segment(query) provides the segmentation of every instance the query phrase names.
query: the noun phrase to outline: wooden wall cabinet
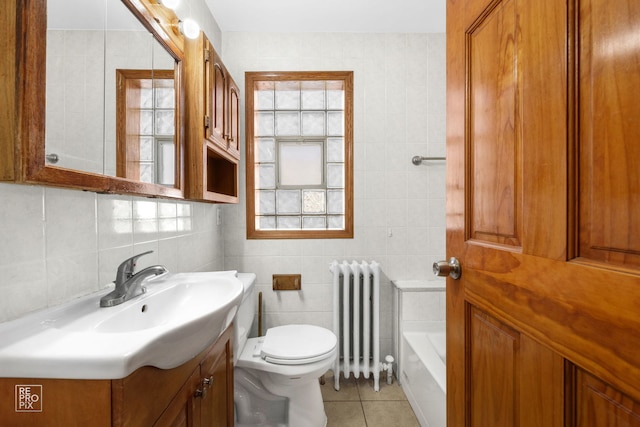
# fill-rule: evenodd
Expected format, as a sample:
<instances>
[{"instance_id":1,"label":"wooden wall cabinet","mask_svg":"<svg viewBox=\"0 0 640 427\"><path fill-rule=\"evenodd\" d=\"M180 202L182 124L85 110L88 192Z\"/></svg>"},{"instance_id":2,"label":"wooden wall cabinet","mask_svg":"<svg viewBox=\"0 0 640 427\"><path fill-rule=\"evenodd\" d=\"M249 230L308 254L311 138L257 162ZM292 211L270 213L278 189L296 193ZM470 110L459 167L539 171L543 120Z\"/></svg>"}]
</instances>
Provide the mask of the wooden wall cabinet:
<instances>
[{"instance_id":1,"label":"wooden wall cabinet","mask_svg":"<svg viewBox=\"0 0 640 427\"><path fill-rule=\"evenodd\" d=\"M0 378L0 419L12 426L47 426L79 425L123 427L128 426L191 426L214 427L233 426L233 327L231 326L210 346L193 359L174 369L164 370L152 367L142 367L127 377L119 380L81 380ZM15 406L19 396L16 388L20 385L27 385L40 392L39 399L41 412L17 412Z\"/></svg>"},{"instance_id":2,"label":"wooden wall cabinet","mask_svg":"<svg viewBox=\"0 0 640 427\"><path fill-rule=\"evenodd\" d=\"M186 114L186 133L187 147L185 153L186 177L186 197L190 199L224 203L238 203L238 188L240 148L239 139L239 106L240 94L237 86L206 36L202 33L196 40L187 40L185 44L185 65L186 73L189 77L185 93L187 109Z\"/></svg>"},{"instance_id":3,"label":"wooden wall cabinet","mask_svg":"<svg viewBox=\"0 0 640 427\"><path fill-rule=\"evenodd\" d=\"M0 47L5 54L1 62L0 83L0 94L6 107L0 114L0 181L74 188L90 191L174 198L183 199L182 156L184 140L182 119L175 121L175 168L173 184L163 185L141 181L139 172L136 177L123 173L116 176L55 165L46 159L45 126L47 96L46 91L46 78L47 0L4 0L0 10ZM172 30L173 23L177 18L173 12L169 12L153 0L122 0L134 18L139 20L142 24L175 61L172 77L175 81L175 107L176 117L182 117L184 76L183 71L183 36ZM115 97L115 88L105 86L103 92L113 89Z\"/></svg>"}]
</instances>

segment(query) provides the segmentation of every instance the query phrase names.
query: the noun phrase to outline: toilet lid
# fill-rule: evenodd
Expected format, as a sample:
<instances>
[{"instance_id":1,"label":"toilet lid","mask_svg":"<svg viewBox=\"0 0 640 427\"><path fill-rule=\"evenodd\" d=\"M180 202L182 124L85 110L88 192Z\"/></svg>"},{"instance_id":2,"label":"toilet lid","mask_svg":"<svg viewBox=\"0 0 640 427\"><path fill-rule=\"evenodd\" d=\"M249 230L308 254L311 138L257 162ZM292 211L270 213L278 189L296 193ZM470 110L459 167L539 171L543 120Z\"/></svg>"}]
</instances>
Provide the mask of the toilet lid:
<instances>
[{"instance_id":1,"label":"toilet lid","mask_svg":"<svg viewBox=\"0 0 640 427\"><path fill-rule=\"evenodd\" d=\"M286 325L268 329L264 338L261 351L261 355L266 361L277 364L304 364L322 360L329 356L335 348L337 343L337 339L334 333L326 328L310 325Z\"/></svg>"}]
</instances>

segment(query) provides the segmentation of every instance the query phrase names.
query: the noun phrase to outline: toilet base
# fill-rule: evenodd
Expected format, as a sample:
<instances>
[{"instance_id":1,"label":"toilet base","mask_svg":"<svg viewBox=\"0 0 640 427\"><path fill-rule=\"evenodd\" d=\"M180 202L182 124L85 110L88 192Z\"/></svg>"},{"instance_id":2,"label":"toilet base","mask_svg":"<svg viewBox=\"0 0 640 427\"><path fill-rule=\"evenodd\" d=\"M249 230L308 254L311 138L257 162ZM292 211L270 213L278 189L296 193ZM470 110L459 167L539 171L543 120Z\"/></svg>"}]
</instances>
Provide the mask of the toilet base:
<instances>
[{"instance_id":1,"label":"toilet base","mask_svg":"<svg viewBox=\"0 0 640 427\"><path fill-rule=\"evenodd\" d=\"M289 385L283 385L279 374L267 373L261 375L263 384L272 393L289 398L289 425L292 427L326 427L327 420L318 377L311 380L296 382L300 380L293 378L289 378Z\"/></svg>"},{"instance_id":2,"label":"toilet base","mask_svg":"<svg viewBox=\"0 0 640 427\"><path fill-rule=\"evenodd\" d=\"M308 379L301 381L301 378L286 378L278 374L263 372L247 368L241 368L251 374L259 378L260 382L268 392L274 395L288 398L288 427L326 427L327 419L318 378Z\"/></svg>"},{"instance_id":3,"label":"toilet base","mask_svg":"<svg viewBox=\"0 0 640 427\"><path fill-rule=\"evenodd\" d=\"M258 377L255 371L240 368L236 368L234 372L234 425L238 427L288 427L287 423L289 410L289 398L276 395L267 390Z\"/></svg>"}]
</instances>

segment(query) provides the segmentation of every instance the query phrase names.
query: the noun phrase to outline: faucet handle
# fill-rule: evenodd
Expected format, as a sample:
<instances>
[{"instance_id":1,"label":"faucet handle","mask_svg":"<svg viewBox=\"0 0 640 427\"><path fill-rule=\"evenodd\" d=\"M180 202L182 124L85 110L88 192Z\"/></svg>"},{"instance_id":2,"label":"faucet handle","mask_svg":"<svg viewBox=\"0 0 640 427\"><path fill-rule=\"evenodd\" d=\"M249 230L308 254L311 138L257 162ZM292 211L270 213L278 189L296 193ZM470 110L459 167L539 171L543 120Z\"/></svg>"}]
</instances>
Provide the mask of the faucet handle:
<instances>
[{"instance_id":1,"label":"faucet handle","mask_svg":"<svg viewBox=\"0 0 640 427\"><path fill-rule=\"evenodd\" d=\"M122 283L126 280L133 276L134 269L136 265L137 259L145 255L149 254L153 252L153 249L133 256L127 259L120 264L117 271L116 282L115 280L116 285Z\"/></svg>"}]
</instances>

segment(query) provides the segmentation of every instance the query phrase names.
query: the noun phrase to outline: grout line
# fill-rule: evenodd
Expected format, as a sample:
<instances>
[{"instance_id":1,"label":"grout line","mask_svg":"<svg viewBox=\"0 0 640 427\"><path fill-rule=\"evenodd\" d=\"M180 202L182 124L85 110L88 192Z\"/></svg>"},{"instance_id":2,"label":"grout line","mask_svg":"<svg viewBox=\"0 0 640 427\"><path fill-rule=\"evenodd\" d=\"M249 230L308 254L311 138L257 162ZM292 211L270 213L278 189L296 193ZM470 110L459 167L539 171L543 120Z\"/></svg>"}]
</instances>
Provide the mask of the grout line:
<instances>
[{"instance_id":1,"label":"grout line","mask_svg":"<svg viewBox=\"0 0 640 427\"><path fill-rule=\"evenodd\" d=\"M368 427L368 423L366 415L362 401L362 399L361 398L360 403L362 412L365 423L365 427Z\"/></svg>"},{"instance_id":2,"label":"grout line","mask_svg":"<svg viewBox=\"0 0 640 427\"><path fill-rule=\"evenodd\" d=\"M368 427L368 423L366 413L364 408L362 396L360 392L360 384L357 378L354 378L354 380L358 394L358 396L363 417L365 423L365 427Z\"/></svg>"}]
</instances>

